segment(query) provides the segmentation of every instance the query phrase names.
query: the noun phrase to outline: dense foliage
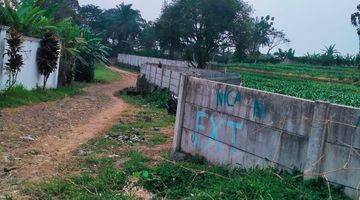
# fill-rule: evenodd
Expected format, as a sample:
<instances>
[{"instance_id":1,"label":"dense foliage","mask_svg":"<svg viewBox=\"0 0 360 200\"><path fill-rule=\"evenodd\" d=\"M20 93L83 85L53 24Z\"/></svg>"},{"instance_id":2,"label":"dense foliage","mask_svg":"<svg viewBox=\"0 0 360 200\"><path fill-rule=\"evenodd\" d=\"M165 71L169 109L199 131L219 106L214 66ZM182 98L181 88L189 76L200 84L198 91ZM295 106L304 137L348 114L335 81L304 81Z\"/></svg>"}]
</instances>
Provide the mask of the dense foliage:
<instances>
[{"instance_id":1,"label":"dense foliage","mask_svg":"<svg viewBox=\"0 0 360 200\"><path fill-rule=\"evenodd\" d=\"M23 63L23 57L21 54L22 45L23 41L23 35L13 28L11 28L8 32L7 40L8 46L6 50L5 48L5 54L8 58L8 60L5 64L4 70L5 69L8 76L7 85L7 90L11 89L16 83L18 74L20 71L22 67Z\"/></svg>"},{"instance_id":2,"label":"dense foliage","mask_svg":"<svg viewBox=\"0 0 360 200\"><path fill-rule=\"evenodd\" d=\"M74 22L81 22L77 19L78 13L77 0L69 1L60 1L54 0L50 1L36 0L23 0L18 3L9 3L9 1L0 4L0 23L3 25L9 26L28 36L42 37L42 33L47 32L53 32L61 41L61 49L60 74L59 81L61 85L69 85L75 78L75 74L76 68L80 69L81 75L86 74L86 81L90 81L93 79L94 63L97 61L101 61L106 62L109 50L103 43L103 38L96 34L91 33L90 29L84 28L81 24L77 24Z\"/></svg>"},{"instance_id":3,"label":"dense foliage","mask_svg":"<svg viewBox=\"0 0 360 200\"><path fill-rule=\"evenodd\" d=\"M40 47L38 48L37 55L37 63L39 71L40 74L44 76L43 87L45 90L47 81L51 73L52 73L56 70L60 52L59 53L60 47L59 40L54 34L50 32L46 32L43 37L40 43Z\"/></svg>"}]
</instances>

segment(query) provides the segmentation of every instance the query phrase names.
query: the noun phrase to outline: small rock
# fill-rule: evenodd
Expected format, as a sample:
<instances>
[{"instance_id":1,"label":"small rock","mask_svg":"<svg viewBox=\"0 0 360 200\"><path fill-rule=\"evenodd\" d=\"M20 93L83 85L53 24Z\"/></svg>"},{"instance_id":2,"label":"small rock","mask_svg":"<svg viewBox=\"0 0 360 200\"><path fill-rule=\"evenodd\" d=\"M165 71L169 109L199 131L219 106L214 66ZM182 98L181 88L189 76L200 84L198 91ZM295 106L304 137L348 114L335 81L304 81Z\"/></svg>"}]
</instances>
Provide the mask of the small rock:
<instances>
[{"instance_id":1,"label":"small rock","mask_svg":"<svg viewBox=\"0 0 360 200\"><path fill-rule=\"evenodd\" d=\"M15 167L11 168L5 168L2 170L6 173L8 173L16 169Z\"/></svg>"},{"instance_id":2,"label":"small rock","mask_svg":"<svg viewBox=\"0 0 360 200\"><path fill-rule=\"evenodd\" d=\"M130 158L123 158L115 162L115 166L119 168L121 168L124 164L130 160Z\"/></svg>"},{"instance_id":3,"label":"small rock","mask_svg":"<svg viewBox=\"0 0 360 200\"><path fill-rule=\"evenodd\" d=\"M4 157L3 155L3 159L5 163L10 163L11 161L9 156L5 155Z\"/></svg>"},{"instance_id":4,"label":"small rock","mask_svg":"<svg viewBox=\"0 0 360 200\"><path fill-rule=\"evenodd\" d=\"M127 143L125 142L130 143L136 143L144 140L145 139L140 136L136 135L126 136L128 135L120 135L116 136L108 136L108 137L118 141L120 142Z\"/></svg>"},{"instance_id":5,"label":"small rock","mask_svg":"<svg viewBox=\"0 0 360 200\"><path fill-rule=\"evenodd\" d=\"M84 156L88 155L88 152L87 152L83 150L78 150L77 154L75 155L80 156Z\"/></svg>"},{"instance_id":6,"label":"small rock","mask_svg":"<svg viewBox=\"0 0 360 200\"><path fill-rule=\"evenodd\" d=\"M93 96L86 96L85 98L92 101L96 101L97 99L97 97Z\"/></svg>"},{"instance_id":7,"label":"small rock","mask_svg":"<svg viewBox=\"0 0 360 200\"><path fill-rule=\"evenodd\" d=\"M27 142L33 141L37 140L35 138L29 135L28 136L24 136L20 137L20 139Z\"/></svg>"}]
</instances>

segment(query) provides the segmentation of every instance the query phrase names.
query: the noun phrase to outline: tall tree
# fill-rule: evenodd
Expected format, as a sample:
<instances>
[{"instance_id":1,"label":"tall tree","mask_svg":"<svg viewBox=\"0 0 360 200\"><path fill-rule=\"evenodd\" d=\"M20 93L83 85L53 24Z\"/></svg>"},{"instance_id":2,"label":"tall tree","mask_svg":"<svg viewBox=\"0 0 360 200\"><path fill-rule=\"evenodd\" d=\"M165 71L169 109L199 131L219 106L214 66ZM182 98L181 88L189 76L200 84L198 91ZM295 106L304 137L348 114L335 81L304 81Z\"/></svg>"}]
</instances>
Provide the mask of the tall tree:
<instances>
[{"instance_id":1,"label":"tall tree","mask_svg":"<svg viewBox=\"0 0 360 200\"><path fill-rule=\"evenodd\" d=\"M359 55L360 53L360 3L357 7L357 11L351 15L351 22L354 27L356 27L356 29L359 39Z\"/></svg>"},{"instance_id":2,"label":"tall tree","mask_svg":"<svg viewBox=\"0 0 360 200\"><path fill-rule=\"evenodd\" d=\"M163 11L162 15L159 20L168 15L170 11L175 12L178 20L178 29L180 37L180 41L186 46L188 60L196 62L198 68L205 68L207 64L206 63L211 59L211 55L218 50L220 43L225 35L228 33L241 7L244 2L240 0L173 0Z\"/></svg>"},{"instance_id":3,"label":"tall tree","mask_svg":"<svg viewBox=\"0 0 360 200\"><path fill-rule=\"evenodd\" d=\"M256 18L255 19L253 26L251 41L250 52L251 57L255 58L255 62L257 62L257 60L260 55L260 47L261 47L269 43L270 40L269 35L275 31L275 29L273 26L274 18L267 15L266 17Z\"/></svg>"},{"instance_id":4,"label":"tall tree","mask_svg":"<svg viewBox=\"0 0 360 200\"><path fill-rule=\"evenodd\" d=\"M112 47L113 51L117 53L121 52L126 53L130 53L134 51L138 37L141 32L141 28L145 20L140 16L140 11L132 9L132 4L126 4L122 3L115 8L107 10L104 13L103 21L102 22L105 27L105 34L106 40L111 48Z\"/></svg>"},{"instance_id":5,"label":"tall tree","mask_svg":"<svg viewBox=\"0 0 360 200\"><path fill-rule=\"evenodd\" d=\"M248 56L250 49L252 38L253 24L253 20L250 16L252 12L252 8L248 5L244 5L240 8L241 10L238 14L231 29L231 33L230 37L232 42L231 46L235 48L234 56L236 60L241 61L242 61Z\"/></svg>"},{"instance_id":6,"label":"tall tree","mask_svg":"<svg viewBox=\"0 0 360 200\"><path fill-rule=\"evenodd\" d=\"M54 6L57 6L58 9L56 11L53 16L55 20L59 20L67 18L71 18L74 22L78 24L80 23L80 19L79 12L80 6L78 0L39 0L39 2L43 2L43 6L46 8L50 8Z\"/></svg>"},{"instance_id":7,"label":"tall tree","mask_svg":"<svg viewBox=\"0 0 360 200\"><path fill-rule=\"evenodd\" d=\"M277 47L281 45L290 43L290 40L288 39L283 31L274 30L270 32L268 36L269 40L263 45L266 46L268 50L267 51L267 55L269 55L272 50Z\"/></svg>"},{"instance_id":8,"label":"tall tree","mask_svg":"<svg viewBox=\"0 0 360 200\"><path fill-rule=\"evenodd\" d=\"M157 41L158 38L156 34L155 27L155 23L151 21L150 21L143 24L142 30L139 36L139 49L144 52L152 54L151 52L156 51L158 46Z\"/></svg>"},{"instance_id":9,"label":"tall tree","mask_svg":"<svg viewBox=\"0 0 360 200\"><path fill-rule=\"evenodd\" d=\"M100 7L93 5L89 4L89 5L82 6L79 11L80 16L82 25L86 27L91 29L93 32L98 33L102 32L104 28L103 24L102 23L103 11Z\"/></svg>"},{"instance_id":10,"label":"tall tree","mask_svg":"<svg viewBox=\"0 0 360 200\"><path fill-rule=\"evenodd\" d=\"M170 59L174 59L175 57L175 52L178 51L182 51L184 47L184 46L181 40L182 28L181 23L181 19L178 17L180 13L176 6L172 6L168 4L165 2L163 6L162 13L161 17L157 20L155 30L156 28L156 35L158 36L161 48L168 51Z\"/></svg>"}]
</instances>

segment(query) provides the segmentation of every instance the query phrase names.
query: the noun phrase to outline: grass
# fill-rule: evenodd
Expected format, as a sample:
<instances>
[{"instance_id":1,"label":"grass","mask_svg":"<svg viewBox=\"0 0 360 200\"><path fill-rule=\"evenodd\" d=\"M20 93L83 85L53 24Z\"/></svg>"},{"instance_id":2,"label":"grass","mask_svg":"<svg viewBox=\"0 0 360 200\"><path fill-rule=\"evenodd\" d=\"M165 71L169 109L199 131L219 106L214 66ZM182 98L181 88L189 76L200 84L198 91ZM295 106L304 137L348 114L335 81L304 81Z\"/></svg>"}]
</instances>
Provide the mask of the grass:
<instances>
[{"instance_id":1,"label":"grass","mask_svg":"<svg viewBox=\"0 0 360 200\"><path fill-rule=\"evenodd\" d=\"M194 158L181 162L174 163L164 156L162 161L154 164L151 159L136 151L137 145L124 148L126 144L120 143L108 138L101 137L92 140L81 148L90 153L83 157L79 157L75 165L80 169L78 174L49 179L38 183L29 183L23 192L34 199L135 199L124 192L124 188L131 183L152 193L155 199L233 199L305 199L313 200L328 199L331 194L332 199L348 199L339 188L330 187L330 193L325 180L311 181L304 181L298 172L289 173L270 169L233 169L225 167L218 167L209 165L200 158ZM139 96L130 96L122 94L123 98L137 106L143 110L133 116L122 120L120 124L114 127L112 131L117 130L122 133L146 133L155 127L168 126L174 120L167 120L166 110L146 99L153 99ZM150 143L162 141L162 137L158 135L150 139Z\"/></svg>"},{"instance_id":2,"label":"grass","mask_svg":"<svg viewBox=\"0 0 360 200\"><path fill-rule=\"evenodd\" d=\"M30 105L42 102L52 101L66 97L75 95L81 93L81 87L77 86L61 87L63 88L45 90L39 89L31 91L24 89L24 87L20 86L16 86L9 91L5 94L1 94L0 97L0 109L16 107L24 105Z\"/></svg>"},{"instance_id":3,"label":"grass","mask_svg":"<svg viewBox=\"0 0 360 200\"><path fill-rule=\"evenodd\" d=\"M95 66L95 76L94 78L95 82L104 83L110 83L114 81L119 79L119 74L115 72L114 72L108 68L107 68L105 64L101 63L97 63Z\"/></svg>"},{"instance_id":4,"label":"grass","mask_svg":"<svg viewBox=\"0 0 360 200\"><path fill-rule=\"evenodd\" d=\"M169 199L262 199L328 199L330 195L326 182L324 180L314 181L303 181L301 176L296 172L292 173L282 172L272 169L258 169L256 168L247 170L243 169L232 169L223 167L209 166L200 159L194 159L176 163L165 161L154 167L150 167L141 182L144 187L156 195L156 200L165 197ZM337 188L331 187L331 195L332 199L349 199Z\"/></svg>"}]
</instances>

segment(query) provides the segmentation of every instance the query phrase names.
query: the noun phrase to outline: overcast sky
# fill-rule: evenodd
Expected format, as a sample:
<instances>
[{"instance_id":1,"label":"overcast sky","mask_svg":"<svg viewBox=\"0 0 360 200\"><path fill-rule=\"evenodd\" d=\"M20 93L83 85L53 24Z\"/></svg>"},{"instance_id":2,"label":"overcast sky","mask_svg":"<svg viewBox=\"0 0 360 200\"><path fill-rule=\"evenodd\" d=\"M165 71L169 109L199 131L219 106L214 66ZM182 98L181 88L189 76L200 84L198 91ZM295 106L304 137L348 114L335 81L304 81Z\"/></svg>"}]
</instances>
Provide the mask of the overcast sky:
<instances>
[{"instance_id":1,"label":"overcast sky","mask_svg":"<svg viewBox=\"0 0 360 200\"><path fill-rule=\"evenodd\" d=\"M358 0L245 0L254 7L256 17L269 14L275 17L275 26L279 29L284 30L291 41L290 45L283 48L295 48L298 55L308 53L319 52L326 45L336 44L338 50L343 54L355 54L358 50L358 39L354 27L351 26L349 17L353 11L355 11ZM91 3L99 6L103 8L111 8L120 3L133 4L134 8L140 10L143 17L148 20L154 20L160 16L161 8L164 0L78 0L82 5Z\"/></svg>"}]
</instances>

